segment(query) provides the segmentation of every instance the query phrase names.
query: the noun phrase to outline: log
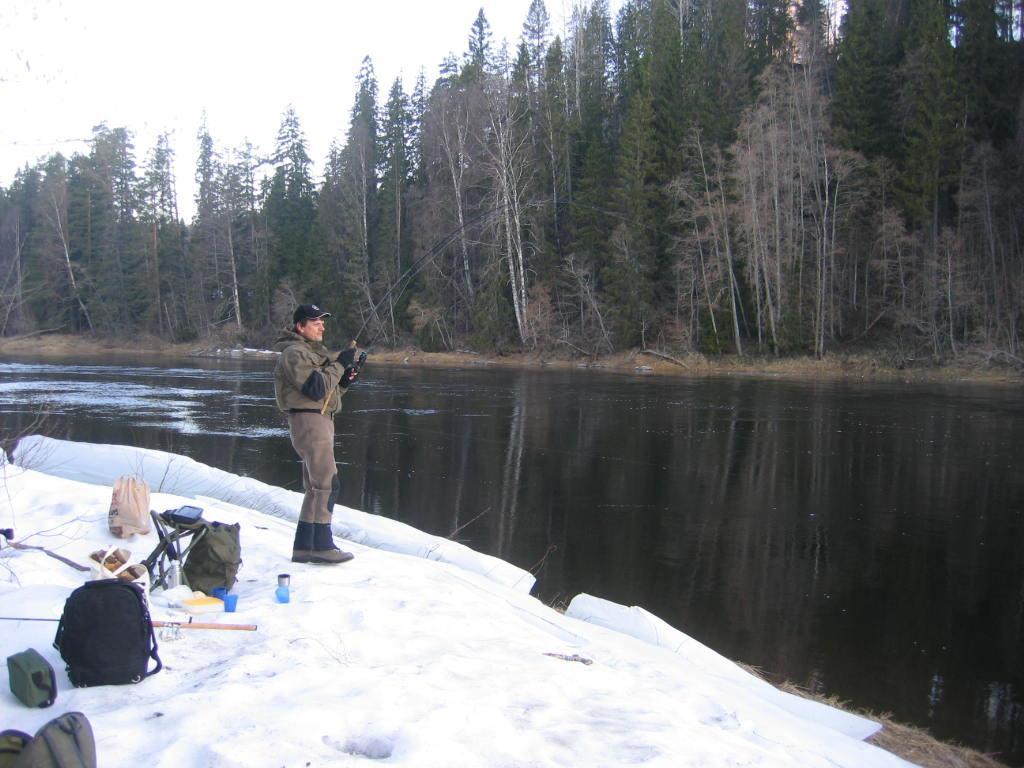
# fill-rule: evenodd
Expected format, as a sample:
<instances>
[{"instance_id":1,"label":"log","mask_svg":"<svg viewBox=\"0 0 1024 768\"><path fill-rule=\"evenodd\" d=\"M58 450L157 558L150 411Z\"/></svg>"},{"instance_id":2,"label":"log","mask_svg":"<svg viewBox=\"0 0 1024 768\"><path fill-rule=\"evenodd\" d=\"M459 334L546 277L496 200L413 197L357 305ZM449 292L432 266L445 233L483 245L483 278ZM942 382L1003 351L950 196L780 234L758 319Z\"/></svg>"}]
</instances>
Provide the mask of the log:
<instances>
[{"instance_id":1,"label":"log","mask_svg":"<svg viewBox=\"0 0 1024 768\"><path fill-rule=\"evenodd\" d=\"M689 370L689 366L684 362L669 355L645 348L639 351L643 354L648 354L660 358Z\"/></svg>"}]
</instances>

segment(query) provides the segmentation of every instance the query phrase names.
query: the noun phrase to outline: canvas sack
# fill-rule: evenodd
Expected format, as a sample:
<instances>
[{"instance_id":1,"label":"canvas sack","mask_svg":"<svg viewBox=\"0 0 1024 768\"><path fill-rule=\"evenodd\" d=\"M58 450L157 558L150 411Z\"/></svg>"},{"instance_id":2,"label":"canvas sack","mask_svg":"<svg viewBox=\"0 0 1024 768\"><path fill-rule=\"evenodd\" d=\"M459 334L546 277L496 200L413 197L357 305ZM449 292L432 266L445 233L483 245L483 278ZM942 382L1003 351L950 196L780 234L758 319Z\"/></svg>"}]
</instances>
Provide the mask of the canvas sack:
<instances>
[{"instance_id":1,"label":"canvas sack","mask_svg":"<svg viewBox=\"0 0 1024 768\"><path fill-rule=\"evenodd\" d=\"M162 665L144 592L141 586L114 578L87 582L73 591L66 601L54 641L54 647L59 650L72 684L79 687L136 683L160 671ZM151 661L155 663L155 668L149 669Z\"/></svg>"},{"instance_id":2,"label":"canvas sack","mask_svg":"<svg viewBox=\"0 0 1024 768\"><path fill-rule=\"evenodd\" d=\"M109 532L120 538L127 538L135 534L147 534L150 530L150 515L149 511L150 495L148 484L143 480L130 476L122 476L115 482L108 517Z\"/></svg>"},{"instance_id":3,"label":"canvas sack","mask_svg":"<svg viewBox=\"0 0 1024 768\"><path fill-rule=\"evenodd\" d=\"M190 547L183 568L184 577L189 587L209 595L215 587L223 587L229 590L235 583L241 562L240 547L240 525L236 523L230 525L218 522L202 523L206 529L197 533L197 541Z\"/></svg>"},{"instance_id":4,"label":"canvas sack","mask_svg":"<svg viewBox=\"0 0 1024 768\"><path fill-rule=\"evenodd\" d=\"M97 768L95 741L91 726L83 714L78 712L69 712L49 721L32 737L20 731L6 730L0 733L0 768Z\"/></svg>"},{"instance_id":5,"label":"canvas sack","mask_svg":"<svg viewBox=\"0 0 1024 768\"><path fill-rule=\"evenodd\" d=\"M30 648L7 658L10 690L25 706L44 708L53 704L58 693L53 668L39 652Z\"/></svg>"}]
</instances>

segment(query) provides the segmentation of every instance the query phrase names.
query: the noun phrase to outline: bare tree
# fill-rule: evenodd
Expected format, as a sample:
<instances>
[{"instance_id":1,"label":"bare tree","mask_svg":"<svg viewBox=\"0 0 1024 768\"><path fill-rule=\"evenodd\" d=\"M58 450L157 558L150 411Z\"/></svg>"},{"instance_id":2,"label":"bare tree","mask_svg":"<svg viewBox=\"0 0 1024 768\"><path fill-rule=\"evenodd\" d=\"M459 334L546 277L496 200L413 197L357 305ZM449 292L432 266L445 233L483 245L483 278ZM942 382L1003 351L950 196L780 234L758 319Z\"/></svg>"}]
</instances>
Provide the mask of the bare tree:
<instances>
[{"instance_id":1,"label":"bare tree","mask_svg":"<svg viewBox=\"0 0 1024 768\"><path fill-rule=\"evenodd\" d=\"M536 343L533 333L529 326L529 295L528 274L523 236L525 198L530 174L528 148L529 132L520 127L524 105L517 106L510 94L508 79L503 75L496 75L490 78L488 91L486 133L480 140L486 156L486 164L493 191L495 207L501 210L503 248L510 278L513 306L520 340L524 345Z\"/></svg>"},{"instance_id":2,"label":"bare tree","mask_svg":"<svg viewBox=\"0 0 1024 768\"><path fill-rule=\"evenodd\" d=\"M46 177L45 190L44 217L51 228L51 232L59 248L61 262L65 275L70 298L76 305L89 330L93 331L93 325L88 308L82 297L72 261L67 222L67 183L63 161L58 169L53 167Z\"/></svg>"}]
</instances>

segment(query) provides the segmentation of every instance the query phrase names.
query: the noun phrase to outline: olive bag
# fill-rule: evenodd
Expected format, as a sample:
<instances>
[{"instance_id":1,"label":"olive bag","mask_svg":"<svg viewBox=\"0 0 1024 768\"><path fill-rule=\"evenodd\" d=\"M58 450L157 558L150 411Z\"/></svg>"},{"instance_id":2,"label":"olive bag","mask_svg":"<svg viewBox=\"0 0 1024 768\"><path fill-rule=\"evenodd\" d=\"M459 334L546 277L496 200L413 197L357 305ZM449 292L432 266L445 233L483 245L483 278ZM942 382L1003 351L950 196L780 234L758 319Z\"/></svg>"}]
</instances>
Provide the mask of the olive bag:
<instances>
[{"instance_id":1,"label":"olive bag","mask_svg":"<svg viewBox=\"0 0 1024 768\"><path fill-rule=\"evenodd\" d=\"M28 707L44 708L53 705L57 695L55 675L53 668L39 652L30 648L7 658L10 689L19 700Z\"/></svg>"},{"instance_id":2,"label":"olive bag","mask_svg":"<svg viewBox=\"0 0 1024 768\"><path fill-rule=\"evenodd\" d=\"M240 535L240 524L202 523L205 529L196 534L197 540L189 547L183 569L186 582L191 589L201 591L207 595L211 595L214 588L221 587L230 590L235 583L241 560Z\"/></svg>"}]
</instances>

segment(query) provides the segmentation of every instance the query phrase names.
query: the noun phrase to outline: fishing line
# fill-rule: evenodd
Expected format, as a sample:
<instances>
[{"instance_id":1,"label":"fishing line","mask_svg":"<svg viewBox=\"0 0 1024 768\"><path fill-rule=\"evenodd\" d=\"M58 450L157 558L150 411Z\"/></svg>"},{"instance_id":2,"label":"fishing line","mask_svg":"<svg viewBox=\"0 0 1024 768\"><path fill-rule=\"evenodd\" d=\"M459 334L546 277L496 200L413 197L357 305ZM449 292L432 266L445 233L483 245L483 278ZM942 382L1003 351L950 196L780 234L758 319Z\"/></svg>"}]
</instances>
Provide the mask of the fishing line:
<instances>
[{"instance_id":1,"label":"fishing line","mask_svg":"<svg viewBox=\"0 0 1024 768\"><path fill-rule=\"evenodd\" d=\"M372 318L376 316L376 311L395 290L401 286L395 298L400 297L427 264L433 262L434 258L453 243L458 236L477 224L486 225L491 217L495 217L505 209L505 205L498 205L478 213L463 224L440 239L406 269L385 292L378 301L371 306L365 319L354 337L357 341ZM583 208L625 221L628 218L617 212L571 200L559 202L558 208ZM366 348L372 347L379 335L379 333L371 339Z\"/></svg>"}]
</instances>

